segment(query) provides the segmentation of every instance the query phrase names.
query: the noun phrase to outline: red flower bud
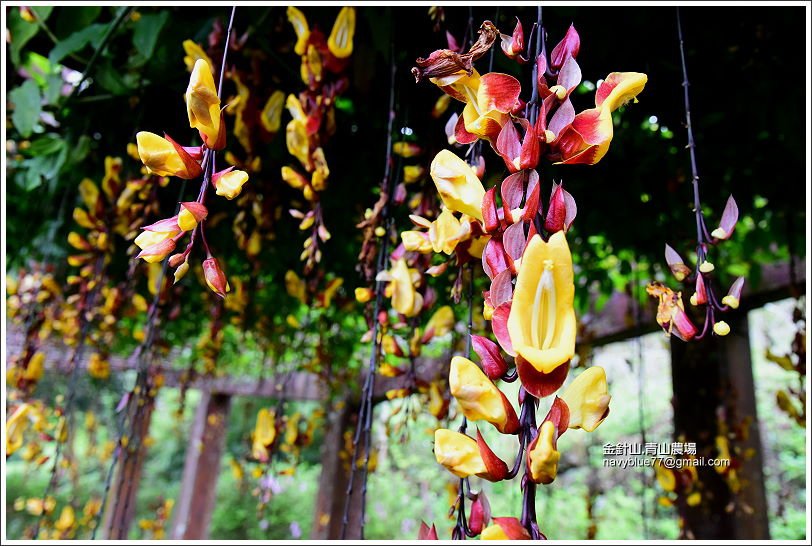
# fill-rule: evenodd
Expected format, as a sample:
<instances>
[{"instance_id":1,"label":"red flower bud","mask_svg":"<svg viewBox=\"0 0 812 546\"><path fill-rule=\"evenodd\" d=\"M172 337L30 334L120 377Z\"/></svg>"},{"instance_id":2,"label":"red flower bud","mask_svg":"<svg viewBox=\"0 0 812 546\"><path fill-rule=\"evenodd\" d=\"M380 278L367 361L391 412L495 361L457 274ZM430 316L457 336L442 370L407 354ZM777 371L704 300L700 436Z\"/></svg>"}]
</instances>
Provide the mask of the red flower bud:
<instances>
[{"instance_id":1,"label":"red flower bud","mask_svg":"<svg viewBox=\"0 0 812 546\"><path fill-rule=\"evenodd\" d=\"M220 267L216 258L210 257L203 261L203 269L206 282L209 288L223 299L230 288L224 273Z\"/></svg>"}]
</instances>

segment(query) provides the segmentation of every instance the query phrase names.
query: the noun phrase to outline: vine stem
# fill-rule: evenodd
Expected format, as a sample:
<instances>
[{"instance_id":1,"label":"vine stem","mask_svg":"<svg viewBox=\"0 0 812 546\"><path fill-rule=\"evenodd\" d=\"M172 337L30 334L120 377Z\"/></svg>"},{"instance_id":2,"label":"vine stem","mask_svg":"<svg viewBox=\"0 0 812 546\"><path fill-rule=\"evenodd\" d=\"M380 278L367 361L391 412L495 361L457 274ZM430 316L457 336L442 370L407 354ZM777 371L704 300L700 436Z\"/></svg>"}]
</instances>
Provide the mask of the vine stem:
<instances>
[{"instance_id":1,"label":"vine stem","mask_svg":"<svg viewBox=\"0 0 812 546\"><path fill-rule=\"evenodd\" d=\"M684 47L684 42L679 7L676 8L677 18L677 26L679 41L680 54L683 77L684 104L685 108L687 138L691 164L693 194L694 198L694 209L696 221L697 240L698 246L698 263L704 262L704 245L706 241L703 216L699 192L699 177L698 173L695 149L695 144L692 127L691 114L689 95L689 82Z\"/></svg>"},{"instance_id":2,"label":"vine stem","mask_svg":"<svg viewBox=\"0 0 812 546\"><path fill-rule=\"evenodd\" d=\"M137 391L136 396L130 396L127 409L123 412L118 437L117 447L118 453L113 456L105 483L103 500L97 517L103 517L108 499L116 466L119 458L126 458L130 447L129 442L126 452L121 445L128 414L132 413L133 420L127 425L131 428L142 407L139 403L142 396L148 395L147 382L148 359L144 354L144 350L152 347L156 330L155 323L157 318L161 294L168 267L168 258L165 258L158 278L156 293L147 314L146 333L143 341L136 349L134 356L138 361L136 381L132 393ZM201 203L205 200L205 194L212 174L211 170L214 164L214 151L207 149L204 153L204 173L198 198ZM218 92L218 99L221 95L223 78L225 70L236 6L231 11L219 77ZM203 222L201 222L193 233L191 237L199 230L208 254L209 250L205 242L205 235L203 231ZM132 442L133 448L131 452L136 454L140 447L140 438L133 438ZM182 200L188 181L184 179L179 192L178 201ZM127 512L131 489L127 489L123 514ZM97 520L93 530L91 539L95 539L96 533L99 526ZM119 486L126 477L122 475L119 480ZM111 517L110 528L114 525ZM131 479L128 488L133 486ZM181 209L179 205L175 214ZM133 406L134 412L128 409Z\"/></svg>"},{"instance_id":3,"label":"vine stem","mask_svg":"<svg viewBox=\"0 0 812 546\"><path fill-rule=\"evenodd\" d=\"M359 453L359 445L363 435L364 457L362 476L360 527L360 539L364 540L365 510L371 441L374 387L380 354L381 342L379 338L379 321L378 316L383 305L384 281L376 280L375 289L376 296L372 320L372 346L367 373L362 391L362 398L355 434L353 438L353 451L350 464L350 470L343 513L340 539L345 539L349 521L349 509L351 502ZM392 160L392 135L394 126L395 112L396 71L397 67L393 40L390 52L391 59L390 90L384 175L381 184L381 190L386 192L386 202L381 212L382 219L386 232L382 238L377 259L377 274L384 270L388 251L390 220L390 208L393 191Z\"/></svg>"},{"instance_id":4,"label":"vine stem","mask_svg":"<svg viewBox=\"0 0 812 546\"><path fill-rule=\"evenodd\" d=\"M42 515L36 522L33 533L34 539L38 536L42 522L47 514L45 507L47 499L58 483L59 467L61 459L63 443L69 442L70 436L70 423L75 397L79 365L84 349L90 326L93 321L92 311L101 288L101 277L104 267L104 255L98 258L94 267L93 286L84 303L80 308L79 319L81 323L80 332L77 344L69 359L70 373L67 398L63 414L60 419L56 436L56 447L49 479L42 497L43 507ZM60 438L64 433L66 437L64 442Z\"/></svg>"}]
</instances>

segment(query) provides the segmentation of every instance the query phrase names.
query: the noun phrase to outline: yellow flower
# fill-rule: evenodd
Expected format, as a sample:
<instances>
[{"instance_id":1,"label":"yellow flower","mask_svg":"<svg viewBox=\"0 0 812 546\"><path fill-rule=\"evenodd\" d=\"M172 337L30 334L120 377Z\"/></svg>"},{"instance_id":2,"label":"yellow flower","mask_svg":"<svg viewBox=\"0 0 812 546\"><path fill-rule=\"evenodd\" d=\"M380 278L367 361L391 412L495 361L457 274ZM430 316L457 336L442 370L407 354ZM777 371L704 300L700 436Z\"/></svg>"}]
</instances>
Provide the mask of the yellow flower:
<instances>
[{"instance_id":1,"label":"yellow flower","mask_svg":"<svg viewBox=\"0 0 812 546\"><path fill-rule=\"evenodd\" d=\"M355 295L356 301L362 304L366 303L371 300L373 293L371 289L364 287L355 288Z\"/></svg>"},{"instance_id":2,"label":"yellow flower","mask_svg":"<svg viewBox=\"0 0 812 546\"><path fill-rule=\"evenodd\" d=\"M295 54L304 55L310 35L309 27L306 19L303 13L298 9L292 6L287 8L287 17L294 29L297 35L297 41L294 47Z\"/></svg>"},{"instance_id":3,"label":"yellow flower","mask_svg":"<svg viewBox=\"0 0 812 546\"><path fill-rule=\"evenodd\" d=\"M343 7L336 19L327 43L329 51L337 58L345 58L351 55L353 50L353 39L355 28L355 10L351 7Z\"/></svg>"},{"instance_id":4,"label":"yellow flower","mask_svg":"<svg viewBox=\"0 0 812 546\"><path fill-rule=\"evenodd\" d=\"M278 131L280 127L282 110L285 98L284 92L277 90L270 96L263 109L260 115L260 120L264 128L269 132L274 133Z\"/></svg>"},{"instance_id":5,"label":"yellow flower","mask_svg":"<svg viewBox=\"0 0 812 546\"><path fill-rule=\"evenodd\" d=\"M414 183L422 179L425 174L425 170L423 166L419 165L408 165L403 167L403 181L407 184Z\"/></svg>"},{"instance_id":6,"label":"yellow flower","mask_svg":"<svg viewBox=\"0 0 812 546\"><path fill-rule=\"evenodd\" d=\"M253 434L252 457L261 461L267 461L269 453L267 449L274 441L276 437L275 416L273 412L263 408L258 411L255 429Z\"/></svg>"},{"instance_id":7,"label":"yellow flower","mask_svg":"<svg viewBox=\"0 0 812 546\"><path fill-rule=\"evenodd\" d=\"M310 157L310 152L309 139L307 134L305 121L294 118L286 125L286 144L289 153L298 159L301 164L308 172L312 170L312 163Z\"/></svg>"},{"instance_id":8,"label":"yellow flower","mask_svg":"<svg viewBox=\"0 0 812 546\"><path fill-rule=\"evenodd\" d=\"M528 456L530 464L531 478L537 483L548 484L555 480L557 473L557 465L560 458L560 454L556 449L554 444L555 426L552 421L545 421L540 428L538 436L534 442L533 446L528 452Z\"/></svg>"},{"instance_id":9,"label":"yellow flower","mask_svg":"<svg viewBox=\"0 0 812 546\"><path fill-rule=\"evenodd\" d=\"M442 150L432 161L430 172L444 205L450 210L468 215L482 221L481 207L485 191L480 180L468 164L452 152L448 150Z\"/></svg>"},{"instance_id":10,"label":"yellow flower","mask_svg":"<svg viewBox=\"0 0 812 546\"><path fill-rule=\"evenodd\" d=\"M442 252L449 255L453 253L458 243L467 238L470 234L470 223L466 221L462 222L455 217L451 211L444 207L441 213L438 217L431 225L429 229L429 238L434 252Z\"/></svg>"},{"instance_id":11,"label":"yellow flower","mask_svg":"<svg viewBox=\"0 0 812 546\"><path fill-rule=\"evenodd\" d=\"M458 477L463 478L474 475L487 473L487 469L481 455L476 441L466 435L446 429L436 429L435 434L434 452L437 461Z\"/></svg>"},{"instance_id":12,"label":"yellow flower","mask_svg":"<svg viewBox=\"0 0 812 546\"><path fill-rule=\"evenodd\" d=\"M87 367L88 374L94 378L103 380L109 378L110 374L110 365L108 361L100 356L98 353L93 353L90 358Z\"/></svg>"},{"instance_id":13,"label":"yellow flower","mask_svg":"<svg viewBox=\"0 0 812 546\"><path fill-rule=\"evenodd\" d=\"M392 306L400 313L408 317L414 316L421 310L423 303L423 297L415 290L413 276L417 274L415 270L409 269L404 258L399 258L388 273L390 284Z\"/></svg>"},{"instance_id":14,"label":"yellow flower","mask_svg":"<svg viewBox=\"0 0 812 546\"><path fill-rule=\"evenodd\" d=\"M569 428L581 428L590 433L601 424L608 414L611 397L608 393L606 375L604 369L598 366L593 366L583 372L559 395L566 403L570 411Z\"/></svg>"},{"instance_id":15,"label":"yellow flower","mask_svg":"<svg viewBox=\"0 0 812 546\"><path fill-rule=\"evenodd\" d=\"M139 157L149 172L159 176L175 176L186 179L191 179L200 175L201 171L200 166L190 158L184 158L176 146L168 140L150 132L140 131L136 136Z\"/></svg>"},{"instance_id":16,"label":"yellow flower","mask_svg":"<svg viewBox=\"0 0 812 546\"><path fill-rule=\"evenodd\" d=\"M413 251L425 254L431 253L433 250L432 242L425 236L425 232L416 231L415 229L410 231L405 231L401 233L401 239L406 250Z\"/></svg>"},{"instance_id":17,"label":"yellow flower","mask_svg":"<svg viewBox=\"0 0 812 546\"><path fill-rule=\"evenodd\" d=\"M6 424L6 452L7 456L11 455L23 445L23 434L28 424L28 417L33 408L30 404L26 403L19 406L14 412L8 420Z\"/></svg>"},{"instance_id":18,"label":"yellow flower","mask_svg":"<svg viewBox=\"0 0 812 546\"><path fill-rule=\"evenodd\" d=\"M67 505L63 507L63 508L58 519L53 526L59 531L64 532L72 528L75 523L75 514L74 510L71 505Z\"/></svg>"},{"instance_id":19,"label":"yellow flower","mask_svg":"<svg viewBox=\"0 0 812 546\"><path fill-rule=\"evenodd\" d=\"M286 289L289 295L295 298L301 302L306 304L306 286L304 281L292 270L288 270L285 275L285 279Z\"/></svg>"},{"instance_id":20,"label":"yellow flower","mask_svg":"<svg viewBox=\"0 0 812 546\"><path fill-rule=\"evenodd\" d=\"M425 327L426 332L433 329L433 336L442 336L448 333L452 330L455 321L453 311L449 305L446 305L439 308L431 317Z\"/></svg>"},{"instance_id":21,"label":"yellow flower","mask_svg":"<svg viewBox=\"0 0 812 546\"><path fill-rule=\"evenodd\" d=\"M43 364L45 356L41 351L37 351L31 358L23 375L26 380L33 381L39 381L43 376L44 372L44 368Z\"/></svg>"},{"instance_id":22,"label":"yellow flower","mask_svg":"<svg viewBox=\"0 0 812 546\"><path fill-rule=\"evenodd\" d=\"M216 189L216 194L224 197L230 200L238 196L241 192L242 187L248 180L248 173L241 170L236 170L225 173L214 181Z\"/></svg>"},{"instance_id":23,"label":"yellow flower","mask_svg":"<svg viewBox=\"0 0 812 546\"><path fill-rule=\"evenodd\" d=\"M320 82L322 78L322 60L316 48L313 44L309 44L307 48L306 54L301 57L300 76L305 85L310 85L311 79L315 82Z\"/></svg>"},{"instance_id":24,"label":"yellow flower","mask_svg":"<svg viewBox=\"0 0 812 546\"><path fill-rule=\"evenodd\" d=\"M532 237L522 257L508 323L508 330L514 350L540 372L547 374L571 359L575 352L576 320L573 306L574 290L572 258L563 230L552 235L547 243L537 234Z\"/></svg>"},{"instance_id":25,"label":"yellow flower","mask_svg":"<svg viewBox=\"0 0 812 546\"><path fill-rule=\"evenodd\" d=\"M505 404L503 394L484 373L479 366L467 358L456 356L451 361L449 376L449 385L451 394L455 397L466 417L471 420L485 420L494 425L500 432L511 433L519 426L515 413L509 405Z\"/></svg>"},{"instance_id":26,"label":"yellow flower","mask_svg":"<svg viewBox=\"0 0 812 546\"><path fill-rule=\"evenodd\" d=\"M220 101L209 64L204 59L198 59L195 63L185 95L188 116L190 127L198 129L207 146L211 148L217 144L220 128Z\"/></svg>"},{"instance_id":27,"label":"yellow flower","mask_svg":"<svg viewBox=\"0 0 812 546\"><path fill-rule=\"evenodd\" d=\"M210 66L212 66L212 62L202 48L189 38L182 43L186 55L184 58L184 62L188 71L192 71L198 59L202 59Z\"/></svg>"}]
</instances>

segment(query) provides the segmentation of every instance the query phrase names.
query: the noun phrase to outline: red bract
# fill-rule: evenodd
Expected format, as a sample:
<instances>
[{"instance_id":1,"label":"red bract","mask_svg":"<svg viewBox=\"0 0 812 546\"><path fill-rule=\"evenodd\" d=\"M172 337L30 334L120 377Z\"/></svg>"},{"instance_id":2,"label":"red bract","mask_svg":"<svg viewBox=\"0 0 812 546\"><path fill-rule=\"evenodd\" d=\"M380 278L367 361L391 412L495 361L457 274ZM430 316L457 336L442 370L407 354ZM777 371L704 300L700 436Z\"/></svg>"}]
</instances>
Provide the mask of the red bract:
<instances>
[{"instance_id":1,"label":"red bract","mask_svg":"<svg viewBox=\"0 0 812 546\"><path fill-rule=\"evenodd\" d=\"M559 69L565 63L567 59L577 57L580 49L580 38L574 26L575 25L571 25L564 37L553 49L550 55L550 65L552 69Z\"/></svg>"},{"instance_id":2,"label":"red bract","mask_svg":"<svg viewBox=\"0 0 812 546\"><path fill-rule=\"evenodd\" d=\"M484 337L476 335L471 335L472 344L472 348L480 358L480 362L484 372L490 379L495 380L501 378L507 371L508 367L496 343Z\"/></svg>"},{"instance_id":3,"label":"red bract","mask_svg":"<svg viewBox=\"0 0 812 546\"><path fill-rule=\"evenodd\" d=\"M567 231L576 217L577 211L577 207L574 199L570 193L563 189L563 183L554 184L546 217L544 227L550 234L562 230Z\"/></svg>"}]
</instances>

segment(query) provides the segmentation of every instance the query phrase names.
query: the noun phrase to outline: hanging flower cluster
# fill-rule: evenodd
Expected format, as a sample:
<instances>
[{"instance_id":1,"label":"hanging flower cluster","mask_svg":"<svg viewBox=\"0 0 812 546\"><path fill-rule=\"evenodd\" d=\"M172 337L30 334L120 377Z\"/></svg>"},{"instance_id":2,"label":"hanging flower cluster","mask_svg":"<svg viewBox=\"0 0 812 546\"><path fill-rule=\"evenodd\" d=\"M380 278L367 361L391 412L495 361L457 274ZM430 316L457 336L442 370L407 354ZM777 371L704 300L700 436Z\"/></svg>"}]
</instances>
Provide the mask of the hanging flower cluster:
<instances>
[{"instance_id":1,"label":"hanging flower cluster","mask_svg":"<svg viewBox=\"0 0 812 546\"><path fill-rule=\"evenodd\" d=\"M188 87L184 96L190 128L197 129L203 144L199 146L183 147L167 135L163 137L143 130L136 135L139 156L148 172L161 176L173 176L190 180L203 176L198 197L195 201L181 202L178 214L141 228L143 232L135 239L135 243L141 250L137 257L151 263L161 262L172 253L168 264L175 269L174 278L176 283L189 271L188 259L199 233L207 256L202 265L205 282L212 291L223 298L230 288L220 264L213 256L205 237L205 220L208 214L205 202L210 184L218 195L230 199L237 197L248 179L248 173L229 167L220 171L215 171L215 153L225 147L226 133L218 89L215 85L211 66L205 58L197 58L193 66ZM191 234L189 243L183 252L173 254L177 244L187 233Z\"/></svg>"},{"instance_id":2,"label":"hanging flower cluster","mask_svg":"<svg viewBox=\"0 0 812 546\"><path fill-rule=\"evenodd\" d=\"M745 278L740 276L733 282L727 294L720 300L714 289L713 281L715 266L708 258L709 245L715 245L730 238L738 220L738 206L731 195L722 214L719 227L708 233L700 206L696 212L700 240L696 248L697 259L694 267L689 266L676 250L669 245L665 244L665 260L676 281L692 286L693 293L688 300L693 307L705 308L705 319L702 328L697 327L686 312L682 297L682 292L675 292L662 283L653 282L646 287L648 294L658 299L657 321L668 335L674 335L683 341L703 338L709 330L718 336L726 336L730 331L730 326L724 321L717 318L718 313L738 309Z\"/></svg>"},{"instance_id":3,"label":"hanging flower cluster","mask_svg":"<svg viewBox=\"0 0 812 546\"><path fill-rule=\"evenodd\" d=\"M304 14L293 6L287 8L287 16L296 33L297 39L294 49L301 59L301 78L306 87L299 95L291 94L287 97L285 105L292 118L286 126L286 142L289 153L296 158L304 174L300 169L290 166L282 167L281 175L284 181L293 188L301 191L310 208L307 212L293 208L289 213L300 222L299 228L303 231L310 230L310 236L305 240L301 260L305 262L305 275L309 274L321 259L319 244L329 240L330 234L325 225L320 204L320 193L326 190L330 172L323 146L335 130L335 101L348 87L347 77L343 75L353 50L353 40L355 29L355 9L351 7L341 8L328 38L316 27L311 29Z\"/></svg>"},{"instance_id":4,"label":"hanging flower cluster","mask_svg":"<svg viewBox=\"0 0 812 546\"><path fill-rule=\"evenodd\" d=\"M435 432L435 459L461 480L455 508L458 514L453 538L481 535L483 539L543 539L535 517L535 484L549 484L556 479L560 454L557 441L569 428L593 431L608 416L610 398L605 371L596 365L584 370L562 391L575 352L576 330L573 262L566 234L576 215L575 199L559 184L553 182L545 208L542 202L542 180L537 169L542 158L563 164L595 164L606 154L613 135L612 112L641 93L648 77L641 73L613 72L596 89L595 107L576 114L569 96L582 80L576 59L581 41L573 26L549 56L539 43L535 54L531 97L525 102L519 80L501 72L481 75L472 64L499 40L506 55L522 63L524 39L520 22L512 36L503 35L487 20L467 54L448 49L435 51L427 59L418 59L413 73L418 81L425 78L465 106L448 138L460 144L489 143L511 174L487 191L474 168L448 150L441 151L432 162L430 173L445 208L435 222L416 221L425 231L405 232L403 243L418 252L460 253L461 242L468 256L480 256L491 287L484 294L484 316L490 323L496 342L484 336L472 335L472 344L480 363L456 355L450 362L449 387L465 418L459 430L439 429ZM474 475L493 482L514 478L524 465L522 517L492 517L485 495L472 493L467 480ZM488 422L501 434L518 436L518 452L512 468L492 451L478 429L475 438L466 434L467 420ZM518 414L496 382L520 380ZM398 290L408 296L410 276L407 272L389 273L399 280ZM555 394L540 425L535 415L541 400ZM466 518L465 498L473 498L470 515ZM436 532L425 526L422 535L436 538ZM538 27L536 40L545 33Z\"/></svg>"}]
</instances>

